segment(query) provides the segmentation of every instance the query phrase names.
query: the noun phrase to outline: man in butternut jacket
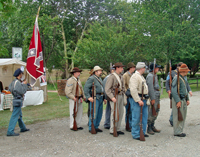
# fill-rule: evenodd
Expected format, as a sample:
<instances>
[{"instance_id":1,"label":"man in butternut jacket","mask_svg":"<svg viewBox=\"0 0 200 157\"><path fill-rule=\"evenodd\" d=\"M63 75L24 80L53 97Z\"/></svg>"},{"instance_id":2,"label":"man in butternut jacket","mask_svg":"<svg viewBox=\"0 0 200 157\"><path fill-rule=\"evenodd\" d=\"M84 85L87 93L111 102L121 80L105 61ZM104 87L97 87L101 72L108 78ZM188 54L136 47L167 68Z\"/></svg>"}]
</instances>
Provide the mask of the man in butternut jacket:
<instances>
[{"instance_id":1,"label":"man in butternut jacket","mask_svg":"<svg viewBox=\"0 0 200 157\"><path fill-rule=\"evenodd\" d=\"M121 131L121 123L123 116L124 111L124 107L122 107L126 104L126 100L125 91L124 82L123 78L121 74L123 70L124 65L121 63L115 63L113 68L115 68L115 72L111 74L108 78L106 82L105 89L106 94L109 99L110 99L111 113L110 121L111 125L110 130L110 134L113 135L113 131L114 125L113 123L114 119L114 103L116 103L116 109L115 120L118 122L115 122L115 126L117 127L117 133L122 135L125 133ZM117 96L115 96L115 89L117 88L119 89L118 92Z\"/></svg>"},{"instance_id":2,"label":"man in butternut jacket","mask_svg":"<svg viewBox=\"0 0 200 157\"><path fill-rule=\"evenodd\" d=\"M67 80L66 86L65 89L66 96L69 98L70 118L70 129L73 130L73 126L74 118L73 116L74 112L74 102L78 100L78 102L76 108L77 109L76 120L78 130L82 130L83 128L81 126L81 121L83 110L83 108L82 103L84 98L85 100L85 97L82 86L81 82L79 78L80 74L82 70L78 69L80 68L75 67L71 72L71 73L73 76ZM78 81L78 87L79 85L78 92L78 98L76 98L75 96L77 83Z\"/></svg>"}]
</instances>

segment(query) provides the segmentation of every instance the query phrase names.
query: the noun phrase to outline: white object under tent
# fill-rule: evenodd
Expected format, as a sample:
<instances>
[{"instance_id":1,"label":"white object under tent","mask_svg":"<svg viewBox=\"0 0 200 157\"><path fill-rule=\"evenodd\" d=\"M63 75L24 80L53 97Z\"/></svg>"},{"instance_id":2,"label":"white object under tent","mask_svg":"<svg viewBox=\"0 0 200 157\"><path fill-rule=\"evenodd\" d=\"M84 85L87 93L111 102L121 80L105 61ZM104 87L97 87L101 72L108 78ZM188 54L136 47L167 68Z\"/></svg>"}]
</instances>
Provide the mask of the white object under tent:
<instances>
[{"instance_id":1,"label":"white object under tent","mask_svg":"<svg viewBox=\"0 0 200 157\"><path fill-rule=\"evenodd\" d=\"M3 84L4 90L6 86L7 87L8 87L15 77L13 75L15 71L16 70L22 66L24 66L24 77L26 74L26 62L21 61L15 58L3 58L1 59L0 60L0 80ZM35 87L38 87L42 89L43 90L42 94L43 92L43 101L46 101L47 99L47 86L40 86L40 84L39 79L35 85ZM28 74L27 77L27 81L30 82L31 78ZM29 105L33 105L31 100L31 102L27 104ZM26 104L28 102L24 102L27 101L28 100L26 100L23 102ZM37 105L39 105L38 103Z\"/></svg>"}]
</instances>

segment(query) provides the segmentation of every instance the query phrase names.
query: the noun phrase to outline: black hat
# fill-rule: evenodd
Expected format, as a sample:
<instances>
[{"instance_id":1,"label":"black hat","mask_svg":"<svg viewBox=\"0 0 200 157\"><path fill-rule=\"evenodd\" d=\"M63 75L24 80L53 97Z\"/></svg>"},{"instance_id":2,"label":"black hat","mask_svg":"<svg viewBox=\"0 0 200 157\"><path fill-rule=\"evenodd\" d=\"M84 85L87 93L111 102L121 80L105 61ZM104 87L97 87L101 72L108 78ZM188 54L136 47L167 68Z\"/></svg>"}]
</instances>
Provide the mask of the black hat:
<instances>
[{"instance_id":1,"label":"black hat","mask_svg":"<svg viewBox=\"0 0 200 157\"><path fill-rule=\"evenodd\" d=\"M14 72L14 75L12 76L17 77L22 73L23 75L23 71L19 68Z\"/></svg>"},{"instance_id":2,"label":"black hat","mask_svg":"<svg viewBox=\"0 0 200 157\"><path fill-rule=\"evenodd\" d=\"M153 72L154 67L154 63L151 63L149 72ZM160 65L155 64L155 68L160 68L162 66Z\"/></svg>"}]
</instances>

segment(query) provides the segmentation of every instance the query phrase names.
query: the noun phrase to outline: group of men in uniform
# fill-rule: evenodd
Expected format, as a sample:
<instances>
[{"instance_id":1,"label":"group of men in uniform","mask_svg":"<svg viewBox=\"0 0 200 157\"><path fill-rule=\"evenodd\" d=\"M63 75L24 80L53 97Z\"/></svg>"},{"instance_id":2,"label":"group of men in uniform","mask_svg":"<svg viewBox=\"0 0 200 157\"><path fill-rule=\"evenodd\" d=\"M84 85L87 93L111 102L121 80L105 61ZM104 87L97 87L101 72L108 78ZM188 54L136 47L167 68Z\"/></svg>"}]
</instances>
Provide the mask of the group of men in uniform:
<instances>
[{"instance_id":1,"label":"group of men in uniform","mask_svg":"<svg viewBox=\"0 0 200 157\"><path fill-rule=\"evenodd\" d=\"M89 132L91 132L91 119L94 118L93 122L96 132L104 132L99 127L103 113L103 103L107 103L105 116L104 129L110 129L110 134L113 135L114 125L117 129L117 135L124 135L121 129L121 124L124 113L124 105L126 110L125 118L125 122L129 124L129 128L126 127L126 131L131 132L133 139L140 140L140 112L142 106L142 123L143 133L145 137L150 136L145 133L152 135L155 133L160 133L160 130L156 129L155 124L160 108L160 94L158 78L156 73L159 71L160 66L154 63L151 64L149 68L149 73L145 79L143 75L145 72L147 67L144 62L138 62L136 67L134 63L129 63L127 66L127 72L122 75L125 66L121 62L115 63L111 69L111 73L102 81L101 77L103 69L98 66L95 66L91 75L86 82L84 88L82 86L79 78L81 71L80 69L75 67L71 72L72 76L67 82L65 90L66 95L69 99L70 107L70 129L73 130L74 112L74 101L78 101L76 120L77 122L78 130L84 129L81 126L81 119L83 110L82 105L83 100L89 103ZM187 110L187 105L189 105L188 91L192 91L187 89L188 84L185 78L189 70L186 64L182 63L179 68L180 73L179 78L174 74L173 78L171 91L166 91L172 93L172 108L174 132L174 135L180 137L184 137L183 128ZM183 117L183 121L178 121L177 108L180 108ZM80 88L78 98L75 94L77 84ZM91 93L94 85L95 89L95 96ZM177 86L177 78L179 80L179 84ZM116 88L118 89L118 93L115 92ZM93 110L90 109L94 106ZM91 117L92 114L95 117Z\"/></svg>"},{"instance_id":2,"label":"group of men in uniform","mask_svg":"<svg viewBox=\"0 0 200 157\"><path fill-rule=\"evenodd\" d=\"M94 67L91 75L86 82L84 88L83 88L79 78L82 71L76 67L71 71L72 77L67 80L65 91L66 95L69 99L70 117L70 129L74 130L75 120L77 126L77 130L84 130L81 126L81 121L83 110L82 102L85 101L89 103L89 132L91 132L91 128L93 123L96 132L104 132L99 127L103 113L103 103L107 103L104 126L105 129L110 129L110 134L113 135L114 126L116 127L117 135L124 135L121 129L121 124L124 113L124 107L125 105L126 115L125 122L130 127L126 127L126 131L131 132L133 139L140 140L140 116L142 112L142 128L144 136L147 138L146 129L148 134L153 135L156 133L160 133L160 130L156 129L155 124L160 108L160 95L158 78L156 73L159 71L160 66L154 63L151 64L149 68L149 73L145 79L143 75L146 69L146 66L144 62L138 62L136 67L134 63L129 63L127 66L127 72L122 75L125 66L121 63L115 63L111 69L111 73L102 81L101 77L103 69L98 66ZM166 85L166 89L169 95L172 99L172 113L170 117L170 123L174 129L174 136L185 137L186 135L183 131L185 121L187 112L187 107L190 103L188 93L192 96L192 92L187 81L187 73L190 71L186 64L180 62L177 67L177 69L168 74ZM7 133L7 136L18 136L20 135L14 132L15 126L18 120L18 122L22 132L30 131L26 127L22 119L22 113L21 109L24 95L27 90L28 86L26 81L20 82L23 72L18 68L13 75L17 78L10 84L9 89L14 96L13 103L13 112L10 121ZM169 82L171 76L173 78L171 86ZM180 121L179 115L183 115ZM94 107L92 111L90 107Z\"/></svg>"}]
</instances>

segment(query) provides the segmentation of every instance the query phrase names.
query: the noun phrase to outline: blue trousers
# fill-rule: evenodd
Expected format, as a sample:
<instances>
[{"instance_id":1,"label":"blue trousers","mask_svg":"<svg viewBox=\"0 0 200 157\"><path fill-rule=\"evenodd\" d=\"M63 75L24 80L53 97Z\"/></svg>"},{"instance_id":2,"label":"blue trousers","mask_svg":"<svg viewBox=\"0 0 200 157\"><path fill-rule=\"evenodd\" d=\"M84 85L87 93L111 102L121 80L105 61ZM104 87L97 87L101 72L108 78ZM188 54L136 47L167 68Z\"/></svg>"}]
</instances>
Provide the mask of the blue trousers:
<instances>
[{"instance_id":1,"label":"blue trousers","mask_svg":"<svg viewBox=\"0 0 200 157\"><path fill-rule=\"evenodd\" d=\"M18 120L18 122L19 126L21 130L21 131L26 130L26 127L22 119L22 114L21 107L13 107L13 110L10 120L7 132L7 135L12 135L14 132L15 127Z\"/></svg>"},{"instance_id":2,"label":"blue trousers","mask_svg":"<svg viewBox=\"0 0 200 157\"><path fill-rule=\"evenodd\" d=\"M100 122L102 118L103 110L103 96L99 97L101 98L96 99L96 116L95 116L93 121L95 129L97 129L99 126ZM92 104L90 101L90 112L89 127L90 132L91 130L91 123L92 125L91 120L91 110ZM94 106L93 108L93 117L94 115Z\"/></svg>"},{"instance_id":3,"label":"blue trousers","mask_svg":"<svg viewBox=\"0 0 200 157\"><path fill-rule=\"evenodd\" d=\"M110 118L111 112L110 101L107 101L107 104L105 114L105 118L104 127L110 127Z\"/></svg>"},{"instance_id":4,"label":"blue trousers","mask_svg":"<svg viewBox=\"0 0 200 157\"><path fill-rule=\"evenodd\" d=\"M131 129L132 124L131 126L132 122L132 116L131 112L132 114L131 110L131 106L129 101L129 97L127 100L127 105L125 107L126 111L125 120L125 125L127 120L127 115L129 114L128 118L129 120L129 125ZM130 105L130 109L128 114L128 109Z\"/></svg>"},{"instance_id":5,"label":"blue trousers","mask_svg":"<svg viewBox=\"0 0 200 157\"><path fill-rule=\"evenodd\" d=\"M129 98L129 101L131 105L132 117L132 137L135 139L140 137L140 114L141 108L137 102L135 102L133 98ZM142 112L142 118L143 132L145 136L147 126L148 112L148 107L146 103L146 100L143 100L144 104Z\"/></svg>"}]
</instances>

